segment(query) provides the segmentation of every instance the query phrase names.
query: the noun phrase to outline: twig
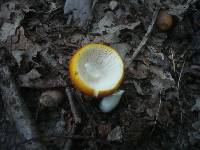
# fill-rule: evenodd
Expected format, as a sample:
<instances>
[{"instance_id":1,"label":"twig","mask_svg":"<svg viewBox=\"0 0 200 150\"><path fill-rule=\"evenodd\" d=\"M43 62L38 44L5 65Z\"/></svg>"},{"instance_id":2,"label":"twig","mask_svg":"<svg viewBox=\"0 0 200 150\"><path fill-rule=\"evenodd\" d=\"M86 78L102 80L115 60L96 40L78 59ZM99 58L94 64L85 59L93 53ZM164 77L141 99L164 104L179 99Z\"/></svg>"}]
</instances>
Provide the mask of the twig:
<instances>
[{"instance_id":1,"label":"twig","mask_svg":"<svg viewBox=\"0 0 200 150\"><path fill-rule=\"evenodd\" d=\"M159 95L160 95L159 105L156 113L156 117L154 122L154 126L151 132L151 135L153 133L156 127L156 123L157 125L159 115L162 102L162 100L161 96L162 92L160 91Z\"/></svg>"},{"instance_id":2,"label":"twig","mask_svg":"<svg viewBox=\"0 0 200 150\"><path fill-rule=\"evenodd\" d=\"M83 99L80 92L78 90L76 93L77 97L77 101L81 107L81 108L84 112L90 121L93 125L95 128L97 125L97 124L92 116L87 110L85 107L86 106L82 103Z\"/></svg>"},{"instance_id":3,"label":"twig","mask_svg":"<svg viewBox=\"0 0 200 150\"><path fill-rule=\"evenodd\" d=\"M82 102L83 100L81 96L81 94L82 93L78 92L76 93L77 97L78 100L77 100L82 109L88 118L90 123L91 123L92 129L92 136L95 137L96 137L96 128L97 124L94 119L92 115L89 113L85 107ZM95 150L97 150L96 142L95 144L94 142L93 146Z\"/></svg>"},{"instance_id":4,"label":"twig","mask_svg":"<svg viewBox=\"0 0 200 150\"><path fill-rule=\"evenodd\" d=\"M66 87L66 91L65 89L68 98L72 113L74 117L75 123L76 124L82 123L81 122L81 118L79 116L73 101L71 93L68 87Z\"/></svg>"},{"instance_id":5,"label":"twig","mask_svg":"<svg viewBox=\"0 0 200 150\"><path fill-rule=\"evenodd\" d=\"M181 69L181 73L180 71L178 82L177 85L178 92L179 91L181 78L182 78L182 74L185 64L185 60L184 61Z\"/></svg>"},{"instance_id":6,"label":"twig","mask_svg":"<svg viewBox=\"0 0 200 150\"><path fill-rule=\"evenodd\" d=\"M182 64L180 75L179 73L179 77L177 85L178 97L178 101L181 113L180 111L180 118L181 124L179 128L177 139L177 143L180 143L181 147L180 145L180 149L182 149L182 144L181 144L179 139L180 139L181 134L182 130L183 116L182 108L181 104L179 90L180 92L180 84L182 76L183 71L185 64L185 58L183 64L183 66Z\"/></svg>"},{"instance_id":7,"label":"twig","mask_svg":"<svg viewBox=\"0 0 200 150\"><path fill-rule=\"evenodd\" d=\"M30 113L27 108L23 99L20 95L18 91L17 87L13 78L9 67L5 65L0 65L0 79L1 77L0 83L0 87L2 98L2 100L5 106L5 108L8 113L10 117L13 121L15 125L18 132L24 139L29 140L33 138L38 137L39 135L33 121L30 116L31 116ZM26 149L35 150L46 150L45 146L38 140L34 141L25 145Z\"/></svg>"},{"instance_id":8,"label":"twig","mask_svg":"<svg viewBox=\"0 0 200 150\"><path fill-rule=\"evenodd\" d=\"M81 119L78 114L77 110L74 104L70 90L67 86L65 91L67 95L68 99L71 109L74 119L75 123L73 126L73 127L69 135L72 136L73 136L76 130L77 126L77 125L81 123ZM72 146L72 139L68 139L67 142L66 142L64 147L63 150L70 150Z\"/></svg>"},{"instance_id":9,"label":"twig","mask_svg":"<svg viewBox=\"0 0 200 150\"><path fill-rule=\"evenodd\" d=\"M157 16L160 9L161 8L157 7L153 14L152 20L151 23L148 28L147 31L144 36L138 47L136 49L132 55L130 59L129 58L125 64L126 69L132 62L136 57L142 49L144 45L145 45L149 38L151 32L152 32Z\"/></svg>"}]
</instances>

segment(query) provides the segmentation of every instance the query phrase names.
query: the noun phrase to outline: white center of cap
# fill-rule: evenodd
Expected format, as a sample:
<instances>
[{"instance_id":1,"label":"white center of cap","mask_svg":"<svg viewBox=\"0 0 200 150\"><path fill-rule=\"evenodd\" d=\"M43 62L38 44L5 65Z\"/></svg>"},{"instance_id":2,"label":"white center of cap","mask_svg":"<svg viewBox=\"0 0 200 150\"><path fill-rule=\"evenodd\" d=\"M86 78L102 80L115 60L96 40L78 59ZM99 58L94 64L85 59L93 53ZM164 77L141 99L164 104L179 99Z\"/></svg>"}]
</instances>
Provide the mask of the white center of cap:
<instances>
[{"instance_id":1,"label":"white center of cap","mask_svg":"<svg viewBox=\"0 0 200 150\"><path fill-rule=\"evenodd\" d=\"M85 63L84 66L86 70L86 71L91 78L93 80L97 80L101 77L101 73L100 72L95 66L90 63Z\"/></svg>"}]
</instances>

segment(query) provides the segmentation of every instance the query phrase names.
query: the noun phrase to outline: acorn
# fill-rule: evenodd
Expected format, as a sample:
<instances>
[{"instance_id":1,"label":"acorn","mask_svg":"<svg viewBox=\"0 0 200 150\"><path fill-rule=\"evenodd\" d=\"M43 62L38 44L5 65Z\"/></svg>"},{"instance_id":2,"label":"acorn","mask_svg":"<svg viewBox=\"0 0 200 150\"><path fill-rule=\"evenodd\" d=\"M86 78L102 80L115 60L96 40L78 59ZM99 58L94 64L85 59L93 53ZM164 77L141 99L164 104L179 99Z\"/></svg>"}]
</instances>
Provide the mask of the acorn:
<instances>
[{"instance_id":1,"label":"acorn","mask_svg":"<svg viewBox=\"0 0 200 150\"><path fill-rule=\"evenodd\" d=\"M173 24L173 17L171 15L170 16L166 10L160 10L160 11L157 17L156 24L158 28L162 31L166 31L172 28Z\"/></svg>"}]
</instances>

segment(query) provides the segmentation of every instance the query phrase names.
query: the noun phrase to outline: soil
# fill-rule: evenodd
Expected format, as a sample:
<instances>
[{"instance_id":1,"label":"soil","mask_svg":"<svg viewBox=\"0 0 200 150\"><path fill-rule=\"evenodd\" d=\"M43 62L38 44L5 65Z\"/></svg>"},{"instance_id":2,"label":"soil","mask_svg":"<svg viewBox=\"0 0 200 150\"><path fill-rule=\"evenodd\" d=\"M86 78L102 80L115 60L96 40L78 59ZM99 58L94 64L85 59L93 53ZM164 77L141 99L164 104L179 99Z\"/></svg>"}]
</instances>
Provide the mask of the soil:
<instances>
[{"instance_id":1,"label":"soil","mask_svg":"<svg viewBox=\"0 0 200 150\"><path fill-rule=\"evenodd\" d=\"M102 43L116 48L125 59L129 59L139 44L146 32L151 21L156 2L152 1L145 2L141 1L116 1L116 6L108 0L97 1L92 12L93 17L87 26L82 25L81 27L73 21L69 24L63 10L65 1L52 0L38 1L14 0L16 1L4 1L0 2L0 46L6 47L12 57L9 62L20 93L31 113L32 119L36 122L36 126L41 136L42 141L46 146L48 150L57 150L64 149L65 143L69 140L66 136L71 135L75 122L65 90L66 84L69 86L77 110L80 116L81 120L72 136L79 136L79 138L72 138L72 144L71 149L90 150L114 149L125 150L198 150L200 147L200 132L199 114L200 108L199 99L200 93L199 89L200 65L200 2L196 2L189 4L184 1L166 1L166 3L160 3L161 7L166 9L173 17L173 25L171 29L163 32L155 25L147 42L140 53L128 67L125 71L125 78L120 88L125 91L117 107L109 113L103 113L99 108L99 104L102 98L94 98L83 94L71 85L71 82L68 76L68 61L76 50L83 45L90 43ZM19 135L12 120L8 114L7 109L0 96L0 149L5 150L20 149L24 149L25 139ZM53 107L47 107L39 105L42 92L49 91L55 90L60 92L63 96L62 102L55 102ZM6 32L7 28L2 29L5 23L9 23L14 31L13 35ZM124 26L121 30L118 25L128 25L139 22L135 28L128 28ZM118 28L116 32L110 32L113 26ZM181 8L182 12L176 10L177 6ZM29 74L31 70L33 74Z\"/></svg>"}]
</instances>

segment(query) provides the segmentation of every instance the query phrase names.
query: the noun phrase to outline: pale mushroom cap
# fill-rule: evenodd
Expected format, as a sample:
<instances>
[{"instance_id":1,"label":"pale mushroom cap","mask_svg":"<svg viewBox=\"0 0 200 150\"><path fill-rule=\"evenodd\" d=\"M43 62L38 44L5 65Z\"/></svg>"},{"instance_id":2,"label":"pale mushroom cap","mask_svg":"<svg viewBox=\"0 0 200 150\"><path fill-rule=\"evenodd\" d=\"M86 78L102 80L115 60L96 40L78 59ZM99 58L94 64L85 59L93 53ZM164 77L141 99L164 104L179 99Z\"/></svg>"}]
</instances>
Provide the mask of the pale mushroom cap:
<instances>
[{"instance_id":1,"label":"pale mushroom cap","mask_svg":"<svg viewBox=\"0 0 200 150\"><path fill-rule=\"evenodd\" d=\"M118 53L112 48L108 46L100 44L89 44L77 51L77 52L72 58L70 62L70 76L72 80L76 87L80 89L83 92L89 95L97 96L102 95L106 95L111 94L114 90L118 88L122 80L124 72L124 65L122 60Z\"/></svg>"}]
</instances>

